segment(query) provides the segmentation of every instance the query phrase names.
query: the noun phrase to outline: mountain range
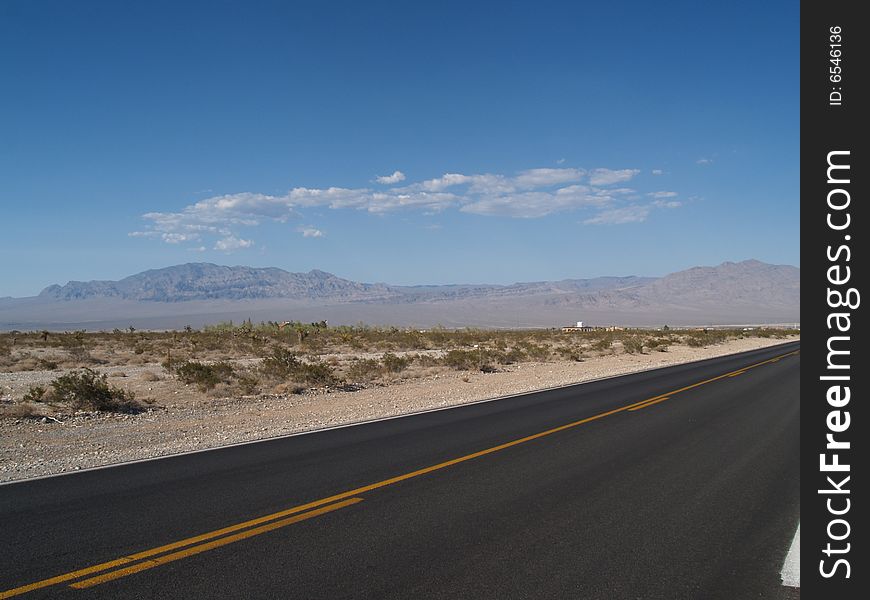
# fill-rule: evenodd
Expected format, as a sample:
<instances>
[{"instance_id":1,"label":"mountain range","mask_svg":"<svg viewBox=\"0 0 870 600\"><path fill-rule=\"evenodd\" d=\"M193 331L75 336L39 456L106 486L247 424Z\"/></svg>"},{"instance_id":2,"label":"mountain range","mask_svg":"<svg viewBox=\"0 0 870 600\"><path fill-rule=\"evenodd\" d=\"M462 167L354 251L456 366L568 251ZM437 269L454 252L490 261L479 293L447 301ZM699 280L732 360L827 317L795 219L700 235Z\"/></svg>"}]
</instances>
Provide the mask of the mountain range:
<instances>
[{"instance_id":1,"label":"mountain range","mask_svg":"<svg viewBox=\"0 0 870 600\"><path fill-rule=\"evenodd\" d=\"M474 284L406 286L351 281L320 270L297 274L280 269L193 263L146 271L115 281L72 281L48 286L36 297L0 299L0 329L55 328L102 328L131 325L154 328L200 325L218 320L252 318L256 320L329 320L334 323L365 323L426 326L439 323L450 326L554 326L580 320L602 324L649 325L738 324L800 321L800 269L750 260L710 267L696 267L657 278L631 276L516 283L509 285Z\"/></svg>"}]
</instances>

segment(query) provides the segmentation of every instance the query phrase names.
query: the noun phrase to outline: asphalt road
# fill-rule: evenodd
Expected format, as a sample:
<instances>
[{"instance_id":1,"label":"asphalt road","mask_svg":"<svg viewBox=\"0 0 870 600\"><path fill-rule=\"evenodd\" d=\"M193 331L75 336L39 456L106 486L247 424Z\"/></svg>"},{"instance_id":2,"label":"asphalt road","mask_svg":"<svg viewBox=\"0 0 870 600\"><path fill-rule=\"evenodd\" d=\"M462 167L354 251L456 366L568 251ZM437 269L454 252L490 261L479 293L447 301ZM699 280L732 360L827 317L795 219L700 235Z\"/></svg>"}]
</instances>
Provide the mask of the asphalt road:
<instances>
[{"instance_id":1,"label":"asphalt road","mask_svg":"<svg viewBox=\"0 0 870 600\"><path fill-rule=\"evenodd\" d=\"M170 458L0 486L0 598L457 598L482 599L607 598L795 598L796 592L780 585L779 572L799 520L799 342L762 350L453 409Z\"/></svg>"}]
</instances>

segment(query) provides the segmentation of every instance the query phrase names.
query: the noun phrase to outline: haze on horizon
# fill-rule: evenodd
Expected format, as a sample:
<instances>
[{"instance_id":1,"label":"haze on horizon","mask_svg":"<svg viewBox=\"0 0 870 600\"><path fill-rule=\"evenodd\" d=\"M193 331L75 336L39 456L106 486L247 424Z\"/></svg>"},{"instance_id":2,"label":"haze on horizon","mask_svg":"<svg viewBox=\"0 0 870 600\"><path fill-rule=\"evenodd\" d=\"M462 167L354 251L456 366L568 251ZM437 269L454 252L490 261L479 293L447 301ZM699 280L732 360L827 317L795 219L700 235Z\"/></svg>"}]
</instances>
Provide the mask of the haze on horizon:
<instances>
[{"instance_id":1,"label":"haze on horizon","mask_svg":"<svg viewBox=\"0 0 870 600\"><path fill-rule=\"evenodd\" d=\"M0 63L10 93L0 96L0 197L4 226L0 296L32 296L51 283L121 278L139 271L190 262L279 267L296 273L319 269L353 280L396 284L506 283L617 275L660 276L694 266L750 259L799 266L798 115L798 7L793 3L699 5L694 3L544 4L444 3L429 7L380 3L150 3L143 5L11 0L0 5L0 55L15 58ZM777 69L752 68L761 56Z\"/></svg>"}]
</instances>

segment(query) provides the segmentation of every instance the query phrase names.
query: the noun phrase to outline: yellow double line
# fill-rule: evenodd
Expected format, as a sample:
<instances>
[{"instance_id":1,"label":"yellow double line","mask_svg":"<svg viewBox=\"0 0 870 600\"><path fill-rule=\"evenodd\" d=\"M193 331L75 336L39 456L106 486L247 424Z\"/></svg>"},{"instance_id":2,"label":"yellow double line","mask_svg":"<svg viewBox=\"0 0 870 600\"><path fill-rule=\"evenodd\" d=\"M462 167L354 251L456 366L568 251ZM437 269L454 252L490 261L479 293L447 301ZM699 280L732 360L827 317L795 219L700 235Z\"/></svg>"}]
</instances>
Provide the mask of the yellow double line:
<instances>
[{"instance_id":1,"label":"yellow double line","mask_svg":"<svg viewBox=\"0 0 870 600\"><path fill-rule=\"evenodd\" d=\"M785 357L798 354L797 350L764 361L650 398L620 407L563 425L463 456L278 512L109 561L4 591L0 592L0 600L6 599L35 590L79 579L69 586L78 589L87 588L155 567L261 534L352 505L362 501L362 494L478 458L585 424L624 411L636 411L669 399L673 395L728 377L736 376L756 367L777 361ZM103 573L84 579L80 579L97 573Z\"/></svg>"},{"instance_id":2,"label":"yellow double line","mask_svg":"<svg viewBox=\"0 0 870 600\"><path fill-rule=\"evenodd\" d=\"M688 390L728 377L733 377L741 375L751 369L767 364L773 363L778 361L785 357L798 354L800 350L796 350L785 354L726 373L700 382L647 399L635 404L625 407L630 411L636 411L669 399L670 396Z\"/></svg>"},{"instance_id":3,"label":"yellow double line","mask_svg":"<svg viewBox=\"0 0 870 600\"><path fill-rule=\"evenodd\" d=\"M136 564L70 584L74 588L87 588L219 547L289 525L361 502L363 498L350 498L350 499L303 513L313 506L318 506L324 502L310 503L206 533L95 565L5 591L0 593L0 599L5 599L42 588L62 583L132 563ZM234 535L222 536L244 529L248 529ZM179 548L186 548L181 551L163 554ZM198 544L208 540L214 540L206 543ZM284 519L287 515L296 515ZM257 527L253 526L268 523Z\"/></svg>"}]
</instances>

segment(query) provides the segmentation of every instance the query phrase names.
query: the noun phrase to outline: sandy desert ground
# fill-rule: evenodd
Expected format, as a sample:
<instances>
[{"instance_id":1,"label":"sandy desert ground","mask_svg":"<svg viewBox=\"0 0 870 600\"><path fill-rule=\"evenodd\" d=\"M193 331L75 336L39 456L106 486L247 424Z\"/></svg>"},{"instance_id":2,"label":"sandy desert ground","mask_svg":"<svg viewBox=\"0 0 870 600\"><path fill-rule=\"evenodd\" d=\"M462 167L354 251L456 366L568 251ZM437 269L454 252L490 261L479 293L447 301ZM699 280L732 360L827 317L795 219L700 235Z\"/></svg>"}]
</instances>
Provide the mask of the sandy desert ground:
<instances>
[{"instance_id":1,"label":"sandy desert ground","mask_svg":"<svg viewBox=\"0 0 870 600\"><path fill-rule=\"evenodd\" d=\"M669 334L667 345L656 344L656 332L644 333L646 342L632 342L632 337L597 335L571 338L552 332L530 334L538 344L508 334L501 342L483 336L479 345L467 337L450 339L441 348L402 349L402 344L375 342L376 348L353 348L354 344L312 344L302 361L324 366L307 385L298 383L299 377L263 377L268 359L243 352L198 351L199 363L179 349L174 367L156 359L164 351L157 340L169 340L169 334L137 334L138 344L150 338L152 346L147 352L134 345L126 354L116 345L94 344L84 353L74 346L14 338L15 348L6 353L5 372L0 372L0 482L73 471L120 462L168 455L482 400L733 353L781 343L798 336L782 332L755 337L748 333L720 335L687 345L693 336ZM82 360L113 389L134 393L138 409L130 413L87 410L44 400L27 403L22 397L36 386L47 391L58 377L80 369ZM186 361L194 364L230 363L235 374L209 387L189 378L186 384L177 365ZM468 345L450 355L447 346ZM173 347L184 346L174 334Z\"/></svg>"}]
</instances>

